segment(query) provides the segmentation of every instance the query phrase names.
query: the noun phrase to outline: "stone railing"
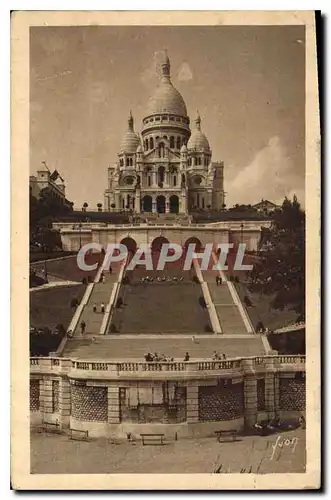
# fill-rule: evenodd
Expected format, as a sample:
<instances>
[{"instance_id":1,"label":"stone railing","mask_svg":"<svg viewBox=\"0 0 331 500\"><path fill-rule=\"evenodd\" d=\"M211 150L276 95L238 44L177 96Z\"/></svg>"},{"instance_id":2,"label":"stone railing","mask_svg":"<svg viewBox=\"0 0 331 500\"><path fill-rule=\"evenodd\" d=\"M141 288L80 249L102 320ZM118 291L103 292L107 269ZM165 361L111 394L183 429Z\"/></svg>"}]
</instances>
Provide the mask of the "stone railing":
<instances>
[{"instance_id":1,"label":"stone railing","mask_svg":"<svg viewBox=\"0 0 331 500\"><path fill-rule=\"evenodd\" d=\"M217 361L215 360L198 360L185 362L181 361L165 362L110 361L96 360L74 360L63 358L30 358L30 372L32 373L77 372L111 372L110 376L116 376L122 374L142 374L147 372L160 373L158 372L177 373L222 372L236 371L241 372L248 366L256 367L268 364L273 366L282 370L290 369L296 369L305 370L305 355L283 355L279 356L264 356L229 359Z\"/></svg>"}]
</instances>

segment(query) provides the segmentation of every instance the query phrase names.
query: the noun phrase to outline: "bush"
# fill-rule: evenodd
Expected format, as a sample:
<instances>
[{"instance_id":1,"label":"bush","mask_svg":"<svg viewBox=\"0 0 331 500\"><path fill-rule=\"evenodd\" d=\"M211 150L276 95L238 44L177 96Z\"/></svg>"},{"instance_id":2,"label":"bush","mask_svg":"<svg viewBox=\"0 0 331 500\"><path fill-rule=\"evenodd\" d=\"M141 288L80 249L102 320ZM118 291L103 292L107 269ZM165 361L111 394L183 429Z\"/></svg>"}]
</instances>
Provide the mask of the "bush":
<instances>
[{"instance_id":1,"label":"bush","mask_svg":"<svg viewBox=\"0 0 331 500\"><path fill-rule=\"evenodd\" d=\"M114 323L111 323L110 328L110 332L113 333L117 333L118 331Z\"/></svg>"},{"instance_id":2,"label":"bush","mask_svg":"<svg viewBox=\"0 0 331 500\"><path fill-rule=\"evenodd\" d=\"M120 308L123 304L123 299L120 297L119 296L116 302L116 308Z\"/></svg>"},{"instance_id":3,"label":"bush","mask_svg":"<svg viewBox=\"0 0 331 500\"><path fill-rule=\"evenodd\" d=\"M203 296L200 296L199 299L199 303L202 308L206 308L206 302Z\"/></svg>"},{"instance_id":4,"label":"bush","mask_svg":"<svg viewBox=\"0 0 331 500\"><path fill-rule=\"evenodd\" d=\"M250 299L246 294L244 297L244 302L247 307L253 306L252 305L252 303Z\"/></svg>"},{"instance_id":5,"label":"bush","mask_svg":"<svg viewBox=\"0 0 331 500\"><path fill-rule=\"evenodd\" d=\"M70 305L71 308L75 308L76 309L79 303L77 298L75 297L73 298L72 299Z\"/></svg>"}]
</instances>

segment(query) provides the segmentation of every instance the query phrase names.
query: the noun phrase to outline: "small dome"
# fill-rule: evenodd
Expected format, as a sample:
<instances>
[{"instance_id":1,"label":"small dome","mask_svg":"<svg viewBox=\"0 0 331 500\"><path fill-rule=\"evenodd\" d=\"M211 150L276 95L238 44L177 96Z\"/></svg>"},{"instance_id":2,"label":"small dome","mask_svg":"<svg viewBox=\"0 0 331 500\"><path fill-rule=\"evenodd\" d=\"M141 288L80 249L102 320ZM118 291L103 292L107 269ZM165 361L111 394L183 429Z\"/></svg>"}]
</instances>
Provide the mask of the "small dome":
<instances>
[{"instance_id":1,"label":"small dome","mask_svg":"<svg viewBox=\"0 0 331 500\"><path fill-rule=\"evenodd\" d=\"M204 151L210 151L210 146L208 140L205 135L201 130L201 119L198 113L196 120L195 119L196 126L196 130L192 132L192 133L188 142L187 146L189 150Z\"/></svg>"},{"instance_id":2,"label":"small dome","mask_svg":"<svg viewBox=\"0 0 331 500\"><path fill-rule=\"evenodd\" d=\"M181 153L186 153L188 151L186 146L187 145L183 144L180 150Z\"/></svg>"},{"instance_id":3,"label":"small dome","mask_svg":"<svg viewBox=\"0 0 331 500\"><path fill-rule=\"evenodd\" d=\"M170 62L167 54L164 61L162 64L162 77L161 82L154 95L150 99L148 105L148 115L160 114L164 113L187 117L187 111L185 103L181 95L174 87L171 82L170 75Z\"/></svg>"},{"instance_id":4,"label":"small dome","mask_svg":"<svg viewBox=\"0 0 331 500\"><path fill-rule=\"evenodd\" d=\"M143 153L143 149L141 144L140 142L136 152L139 153Z\"/></svg>"},{"instance_id":5,"label":"small dome","mask_svg":"<svg viewBox=\"0 0 331 500\"><path fill-rule=\"evenodd\" d=\"M120 152L123 153L129 153L131 154L136 152L137 148L140 143L140 139L138 135L134 132L133 123L133 118L131 112L128 121L128 128L122 140L120 147Z\"/></svg>"}]
</instances>

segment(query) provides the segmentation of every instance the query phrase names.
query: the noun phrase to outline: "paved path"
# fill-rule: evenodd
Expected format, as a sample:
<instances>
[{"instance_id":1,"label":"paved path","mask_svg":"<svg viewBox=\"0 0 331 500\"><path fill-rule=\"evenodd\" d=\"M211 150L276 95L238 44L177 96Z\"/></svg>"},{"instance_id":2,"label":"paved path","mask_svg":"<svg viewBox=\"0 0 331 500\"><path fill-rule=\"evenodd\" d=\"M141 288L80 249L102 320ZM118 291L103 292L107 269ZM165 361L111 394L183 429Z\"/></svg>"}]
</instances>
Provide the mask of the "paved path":
<instances>
[{"instance_id":1,"label":"paved path","mask_svg":"<svg viewBox=\"0 0 331 500\"><path fill-rule=\"evenodd\" d=\"M242 468L248 470L251 466L253 474L278 473L301 473L305 471L305 430L299 429L294 431L286 432L266 437L238 437L238 441L230 443L218 443L215 438L193 439L185 439L170 442L162 446L142 446L139 441L133 445L123 441L118 444L110 444L107 439L99 439L86 442L70 441L67 436L32 434L31 439L31 473L48 474L125 473L212 473L222 465L221 472L239 473ZM297 438L297 446L291 446L277 447L273 456L273 451L278 435L280 444L286 439Z\"/></svg>"}]
</instances>

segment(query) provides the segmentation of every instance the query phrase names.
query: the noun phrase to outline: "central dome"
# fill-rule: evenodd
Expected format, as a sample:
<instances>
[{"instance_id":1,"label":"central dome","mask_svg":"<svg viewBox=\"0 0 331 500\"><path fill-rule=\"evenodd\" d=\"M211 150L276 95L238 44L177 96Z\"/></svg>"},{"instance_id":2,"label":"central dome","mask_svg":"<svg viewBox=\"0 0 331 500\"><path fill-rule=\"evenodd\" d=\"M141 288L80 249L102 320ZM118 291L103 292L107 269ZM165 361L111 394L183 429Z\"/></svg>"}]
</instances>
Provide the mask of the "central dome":
<instances>
[{"instance_id":1,"label":"central dome","mask_svg":"<svg viewBox=\"0 0 331 500\"><path fill-rule=\"evenodd\" d=\"M173 86L170 82L162 82L160 86L157 89L154 95L150 99L148 105L148 115L167 113L181 116L187 116L187 111L185 103L181 95Z\"/></svg>"},{"instance_id":2,"label":"central dome","mask_svg":"<svg viewBox=\"0 0 331 500\"><path fill-rule=\"evenodd\" d=\"M187 111L185 103L180 93L173 86L170 79L170 62L167 56L162 65L162 80L154 95L150 99L148 105L148 114L151 115L164 113L177 115L187 117Z\"/></svg>"}]
</instances>

